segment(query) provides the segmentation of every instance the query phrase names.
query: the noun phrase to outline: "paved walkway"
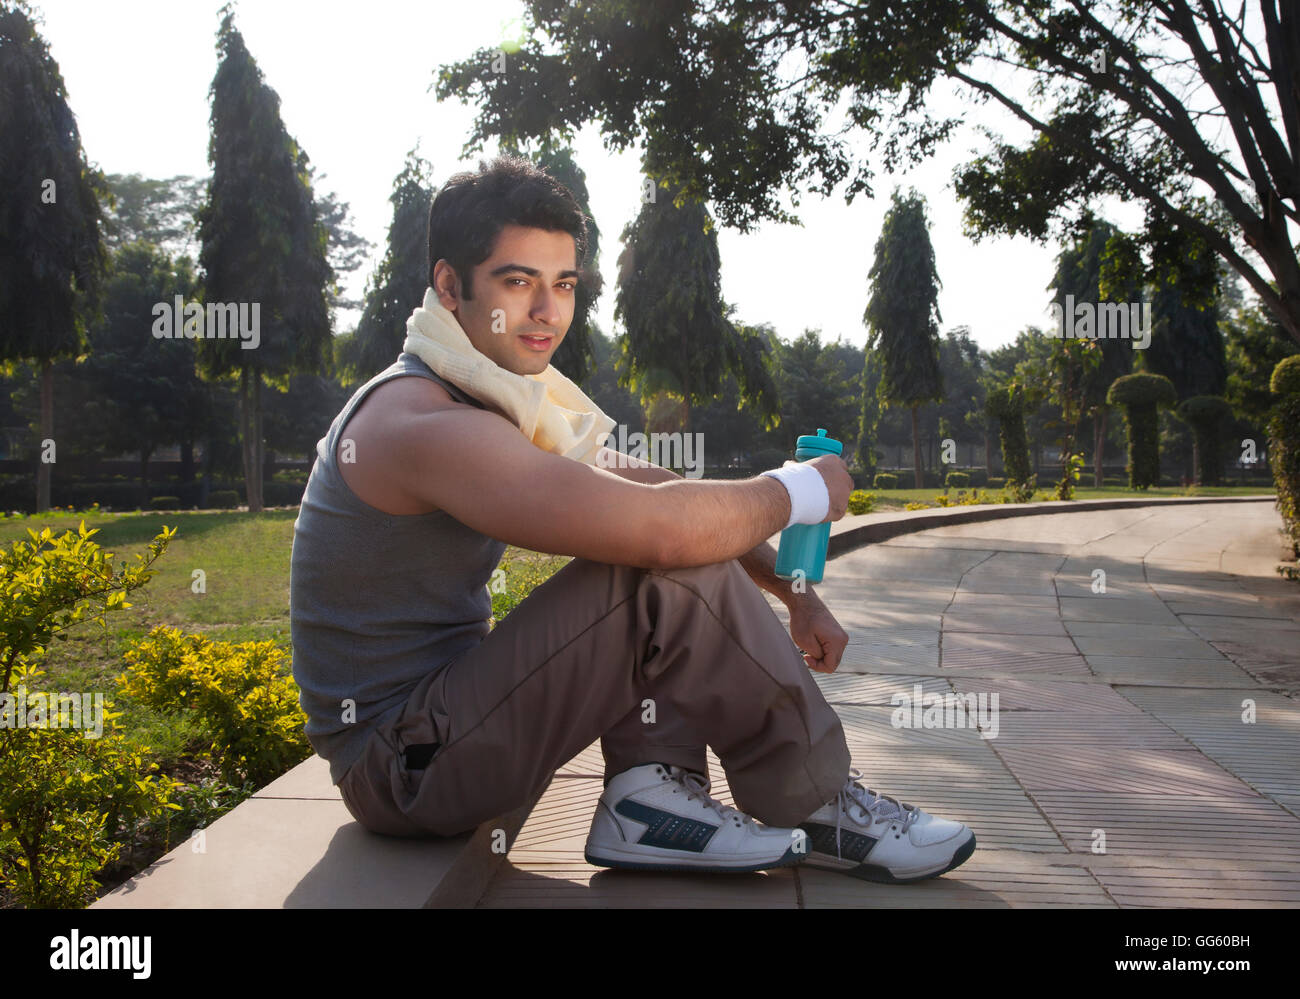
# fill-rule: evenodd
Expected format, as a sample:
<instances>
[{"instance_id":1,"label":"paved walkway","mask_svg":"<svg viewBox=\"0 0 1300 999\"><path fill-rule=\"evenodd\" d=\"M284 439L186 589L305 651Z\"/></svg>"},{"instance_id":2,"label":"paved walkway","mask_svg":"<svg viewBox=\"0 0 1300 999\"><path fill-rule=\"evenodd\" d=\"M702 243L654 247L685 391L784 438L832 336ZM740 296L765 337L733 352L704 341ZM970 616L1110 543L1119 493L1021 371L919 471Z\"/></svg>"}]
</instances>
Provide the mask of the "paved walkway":
<instances>
[{"instance_id":1,"label":"paved walkway","mask_svg":"<svg viewBox=\"0 0 1300 999\"><path fill-rule=\"evenodd\" d=\"M591 746L557 773L479 904L485 907L1259 907L1300 907L1300 589L1277 576L1280 519L1270 502L1044 515L935 529L857 550L832 561L818 591L851 637L838 673L817 679L843 721L854 762L871 787L972 826L980 846L966 865L940 878L909 886L876 885L804 866L750 875L672 875L600 870L584 863L583 846L603 773L599 745ZM925 693L997 694L996 728L896 728L894 694L912 695L918 683ZM720 764L709 754L715 796L731 804ZM783 605L768 597L779 618L789 622Z\"/></svg>"}]
</instances>

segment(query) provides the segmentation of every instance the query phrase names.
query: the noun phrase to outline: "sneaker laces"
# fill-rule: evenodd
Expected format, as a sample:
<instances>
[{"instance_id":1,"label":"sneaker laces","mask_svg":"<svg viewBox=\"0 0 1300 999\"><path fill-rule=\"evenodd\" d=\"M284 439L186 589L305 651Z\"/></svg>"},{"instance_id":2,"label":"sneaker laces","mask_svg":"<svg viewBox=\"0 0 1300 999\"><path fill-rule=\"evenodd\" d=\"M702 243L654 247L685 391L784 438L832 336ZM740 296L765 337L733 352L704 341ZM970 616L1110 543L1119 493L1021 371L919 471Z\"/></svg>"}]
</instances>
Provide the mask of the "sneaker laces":
<instances>
[{"instance_id":1,"label":"sneaker laces","mask_svg":"<svg viewBox=\"0 0 1300 999\"><path fill-rule=\"evenodd\" d=\"M711 797L708 793L712 783L701 775L678 768L673 768L670 773L678 783L688 791L687 800L691 801L698 797L702 799L702 804L711 809L725 822L732 816L740 817L744 821L750 821L749 816L739 810Z\"/></svg>"},{"instance_id":2,"label":"sneaker laces","mask_svg":"<svg viewBox=\"0 0 1300 999\"><path fill-rule=\"evenodd\" d=\"M900 835L907 832L909 828L920 815L920 810L888 795L879 794L859 783L863 776L856 768L850 770L849 776L837 796L836 835L837 856L842 860L841 843L841 817L848 814L856 824L869 826L877 822L901 818ZM854 806L859 807L869 821L864 823L854 818L850 809Z\"/></svg>"}]
</instances>

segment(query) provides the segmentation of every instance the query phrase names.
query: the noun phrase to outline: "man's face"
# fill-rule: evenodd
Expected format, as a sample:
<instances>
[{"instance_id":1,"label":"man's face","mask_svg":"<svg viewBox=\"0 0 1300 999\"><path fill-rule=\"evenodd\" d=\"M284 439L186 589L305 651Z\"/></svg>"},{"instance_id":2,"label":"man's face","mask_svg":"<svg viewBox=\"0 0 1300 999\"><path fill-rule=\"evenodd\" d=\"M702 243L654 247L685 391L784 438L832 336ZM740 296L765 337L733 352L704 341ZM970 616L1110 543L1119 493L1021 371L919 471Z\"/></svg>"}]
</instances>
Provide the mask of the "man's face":
<instances>
[{"instance_id":1,"label":"man's face","mask_svg":"<svg viewBox=\"0 0 1300 999\"><path fill-rule=\"evenodd\" d=\"M471 301L461 298L461 285L454 270L442 259L435 266L434 285L442 304L455 315L474 347L504 369L519 374L537 374L545 370L573 320L577 277L575 241L569 233L509 225L502 230L492 254L473 270ZM535 334L545 340L526 340L527 334Z\"/></svg>"}]
</instances>

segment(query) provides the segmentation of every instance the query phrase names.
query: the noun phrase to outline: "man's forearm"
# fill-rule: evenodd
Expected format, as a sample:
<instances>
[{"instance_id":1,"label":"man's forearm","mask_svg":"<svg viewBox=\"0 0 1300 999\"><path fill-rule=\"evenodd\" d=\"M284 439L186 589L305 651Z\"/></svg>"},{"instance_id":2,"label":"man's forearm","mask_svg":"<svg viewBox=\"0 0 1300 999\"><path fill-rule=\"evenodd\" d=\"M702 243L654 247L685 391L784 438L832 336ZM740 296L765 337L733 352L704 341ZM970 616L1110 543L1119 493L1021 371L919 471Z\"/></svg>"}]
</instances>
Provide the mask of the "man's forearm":
<instances>
[{"instance_id":1,"label":"man's forearm","mask_svg":"<svg viewBox=\"0 0 1300 999\"><path fill-rule=\"evenodd\" d=\"M776 596L789 608L795 601L816 596L809 585L805 580L801 588L802 592L793 591L794 582L780 578L775 573L777 552L766 540L738 559L742 566L757 585Z\"/></svg>"},{"instance_id":2,"label":"man's forearm","mask_svg":"<svg viewBox=\"0 0 1300 999\"><path fill-rule=\"evenodd\" d=\"M789 607L793 601L813 596L810 586L805 582L801 593L793 592L793 581L782 579L775 574L776 550L764 540L748 552L737 559L756 585L779 598ZM634 459L627 459L626 467L605 466L610 471L630 480L652 484L682 478L677 473L649 462L640 461L633 466Z\"/></svg>"}]
</instances>

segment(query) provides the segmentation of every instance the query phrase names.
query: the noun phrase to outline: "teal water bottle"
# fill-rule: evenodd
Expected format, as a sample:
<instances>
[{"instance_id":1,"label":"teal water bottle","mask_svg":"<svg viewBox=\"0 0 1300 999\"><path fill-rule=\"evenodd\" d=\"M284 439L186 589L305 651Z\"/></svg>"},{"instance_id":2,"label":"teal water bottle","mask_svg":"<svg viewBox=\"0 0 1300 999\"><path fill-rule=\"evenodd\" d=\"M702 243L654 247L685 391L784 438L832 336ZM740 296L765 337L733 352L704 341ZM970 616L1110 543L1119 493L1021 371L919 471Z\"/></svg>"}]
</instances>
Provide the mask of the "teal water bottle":
<instances>
[{"instance_id":1,"label":"teal water bottle","mask_svg":"<svg viewBox=\"0 0 1300 999\"><path fill-rule=\"evenodd\" d=\"M782 530L777 557L775 571L779 579L794 580L800 573L807 583L820 583L823 577L831 524L828 520L817 525L795 524ZM795 460L802 462L827 454L842 455L842 443L827 436L827 429L819 429L816 435L805 435L798 438Z\"/></svg>"}]
</instances>

